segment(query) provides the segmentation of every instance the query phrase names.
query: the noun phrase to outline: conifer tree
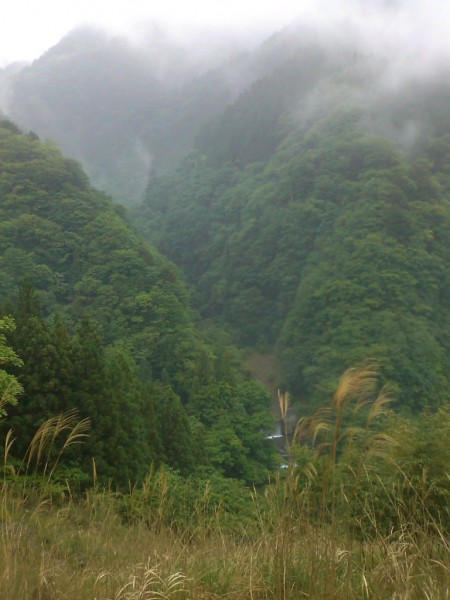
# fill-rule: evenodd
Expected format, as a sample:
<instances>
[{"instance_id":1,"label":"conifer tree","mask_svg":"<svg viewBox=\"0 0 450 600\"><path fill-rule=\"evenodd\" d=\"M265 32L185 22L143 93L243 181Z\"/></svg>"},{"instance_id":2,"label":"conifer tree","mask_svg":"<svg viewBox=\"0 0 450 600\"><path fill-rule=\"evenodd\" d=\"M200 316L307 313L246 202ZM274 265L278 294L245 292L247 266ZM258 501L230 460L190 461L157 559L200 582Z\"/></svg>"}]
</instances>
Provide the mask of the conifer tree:
<instances>
[{"instance_id":1,"label":"conifer tree","mask_svg":"<svg viewBox=\"0 0 450 600\"><path fill-rule=\"evenodd\" d=\"M16 438L14 449L15 453L19 456L23 455L37 428L46 420L65 411L70 403L68 389L61 386L60 377L61 373L60 366L63 357L59 354L61 350L56 344L51 331L42 318L39 300L35 291L28 281L19 290L17 305L14 314L17 326L15 330L10 333L9 340L13 348L22 359L24 364L21 368L15 367L14 373L24 390L21 402L12 408L8 420L8 427L13 428Z\"/></svg>"},{"instance_id":2,"label":"conifer tree","mask_svg":"<svg viewBox=\"0 0 450 600\"><path fill-rule=\"evenodd\" d=\"M186 412L179 398L173 391L170 386L163 384L157 384L153 388L157 402L161 436L165 461L171 466L185 474L191 471L193 467L193 446L196 442L192 438L189 422Z\"/></svg>"},{"instance_id":3,"label":"conifer tree","mask_svg":"<svg viewBox=\"0 0 450 600\"><path fill-rule=\"evenodd\" d=\"M100 475L109 476L108 462L106 458L107 452L108 439L111 435L112 425L115 415L110 413L107 399L109 395L106 385L106 376L104 350L100 342L94 322L86 314L79 324L71 343L72 377L71 385L72 393L71 399L74 406L79 412L81 417L90 419L92 428L89 440L81 449L82 465L84 469L89 470L94 457Z\"/></svg>"},{"instance_id":4,"label":"conifer tree","mask_svg":"<svg viewBox=\"0 0 450 600\"><path fill-rule=\"evenodd\" d=\"M105 384L109 394L106 400L108 413L110 420L110 431L107 439L108 443L106 460L110 466L110 472L116 482L126 484L130 481L143 478L148 472L151 466L160 463L162 456L161 443L159 437L152 395L139 380L133 358L122 348L115 348L108 351L105 369Z\"/></svg>"}]
</instances>

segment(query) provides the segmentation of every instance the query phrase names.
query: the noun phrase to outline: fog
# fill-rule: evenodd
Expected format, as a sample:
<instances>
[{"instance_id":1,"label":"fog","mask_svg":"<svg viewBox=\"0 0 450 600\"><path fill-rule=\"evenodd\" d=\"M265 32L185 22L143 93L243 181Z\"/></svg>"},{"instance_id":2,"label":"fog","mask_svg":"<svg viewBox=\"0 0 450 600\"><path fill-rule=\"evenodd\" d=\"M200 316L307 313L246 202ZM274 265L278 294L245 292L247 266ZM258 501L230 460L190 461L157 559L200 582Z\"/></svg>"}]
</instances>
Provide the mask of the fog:
<instances>
[{"instance_id":1,"label":"fog","mask_svg":"<svg viewBox=\"0 0 450 600\"><path fill-rule=\"evenodd\" d=\"M315 27L323 35L338 28L345 35L358 35L362 44L379 52L388 53L400 60L398 53L405 59L414 56L417 60L416 68L431 68L432 62L449 56L450 38L450 4L445 0L312 0L230 0L218 3L205 0L192 0L188 3L181 0L167 0L163 3L149 3L144 0L117 0L107 3L102 0L79 0L75 3L62 0L44 0L35 4L25 0L16 0L3 9L0 21L0 67L18 60L33 60L61 39L68 31L81 24L100 25L111 32L125 34L135 41L144 41L149 22L156 22L184 42L201 38L205 46L227 32L237 39L259 41L272 32L298 19Z\"/></svg>"},{"instance_id":2,"label":"fog","mask_svg":"<svg viewBox=\"0 0 450 600\"><path fill-rule=\"evenodd\" d=\"M34 9L27 0L18 0L5 11L7 18L0 19L0 64L9 65L0 71L0 109L23 127L34 130L43 138L53 138L64 152L80 160L95 184L121 199L137 202L144 192L150 169L160 172L173 168L191 148L202 126L230 106L255 80L268 77L294 53L297 61L304 61L301 48L314 48L317 56L305 69L313 73L298 105L290 106L292 116L298 112L297 122L305 126L338 105L369 104L383 116L366 124L376 132L392 135L404 148L412 148L419 137L431 129L427 110L417 111L410 120L397 118L406 94L420 92L423 106L429 106L423 90L446 82L450 63L450 3L445 0L269 0L214 3L197 0L188 4L173 0L149 10L149 3L136 0L105 3L94 0L77 2L43 1ZM18 60L35 61L26 69ZM345 72L345 80L333 75Z\"/></svg>"},{"instance_id":3,"label":"fog","mask_svg":"<svg viewBox=\"0 0 450 600\"><path fill-rule=\"evenodd\" d=\"M114 0L107 3L102 0L79 0L75 3L67 0L43 0L38 3L31 3L27 0L15 0L2 10L0 21L0 66L13 61L35 59L51 46L55 44L70 30L80 25L100 25L114 33L125 33L139 37L146 28L143 24L155 21L168 27L181 36L201 28L223 29L232 30L239 34L246 35L250 29L262 36L269 31L284 25L303 10L302 6L311 3L288 0L262 0L258 2L246 0L231 0L219 3L206 0L192 0L188 3L181 0L168 0L150 3L143 0Z\"/></svg>"}]
</instances>

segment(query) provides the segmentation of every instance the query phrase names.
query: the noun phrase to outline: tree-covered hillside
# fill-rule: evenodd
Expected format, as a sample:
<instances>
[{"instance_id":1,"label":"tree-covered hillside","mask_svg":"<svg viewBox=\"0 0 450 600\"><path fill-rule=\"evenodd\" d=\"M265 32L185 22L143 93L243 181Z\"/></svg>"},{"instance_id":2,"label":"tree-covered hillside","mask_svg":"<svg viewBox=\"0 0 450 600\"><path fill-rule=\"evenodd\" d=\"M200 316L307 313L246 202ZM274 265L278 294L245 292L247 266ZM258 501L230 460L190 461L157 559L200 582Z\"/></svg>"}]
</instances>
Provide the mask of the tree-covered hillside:
<instances>
[{"instance_id":1,"label":"tree-covered hillside","mask_svg":"<svg viewBox=\"0 0 450 600\"><path fill-rule=\"evenodd\" d=\"M0 599L256 599L261 600L448 599L450 551L450 71L437 6L383 0L372 2L334 3L275 34L259 46L233 55L212 30L193 47L175 43L156 28L148 37L141 23L133 41L86 28L75 30L31 65L10 65L0 75ZM146 188L144 200L128 212L94 184L131 206Z\"/></svg>"},{"instance_id":2,"label":"tree-covered hillside","mask_svg":"<svg viewBox=\"0 0 450 600\"><path fill-rule=\"evenodd\" d=\"M122 212L103 194L93 189L76 161L64 158L52 144L40 142L34 134L24 135L14 124L4 120L0 127L0 289L2 314L15 320L15 329L9 325L6 340L22 361L23 367L16 360L10 371L24 388L18 405L8 408L8 418L3 427L13 427L18 440L14 449L20 457L38 426L47 418L64 411L77 409L81 417L92 420L90 439L73 464L85 474L91 471L91 459L95 457L100 476L124 482L142 477L152 464L166 463L186 473L201 467L249 481L261 481L272 462L272 453L263 436L271 426L268 395L262 386L248 379L224 333L204 329L190 307L189 294L176 268L153 248L141 240L124 219Z\"/></svg>"},{"instance_id":3,"label":"tree-covered hillside","mask_svg":"<svg viewBox=\"0 0 450 600\"><path fill-rule=\"evenodd\" d=\"M81 161L95 186L107 191L116 201L128 206L142 201L150 172L162 173L175 167L192 148L198 133L202 149L217 163L224 160L245 162L267 158L280 140L277 121L285 109L355 58L355 40L336 43L335 35L318 36L315 30L304 25L293 25L271 36L261 44L251 43L239 35L231 39L225 33L213 35L210 30L204 43L202 35L183 43L156 26L141 32L138 42L87 27L74 30L30 65L13 65L0 71L0 110L25 128L35 131L43 139L50 138L69 156Z\"/></svg>"},{"instance_id":4,"label":"tree-covered hillside","mask_svg":"<svg viewBox=\"0 0 450 600\"><path fill-rule=\"evenodd\" d=\"M345 368L370 358L380 361L383 380L394 386L399 406L414 410L448 401L450 344L449 282L450 240L449 172L450 90L443 79L404 80L394 89L382 85L386 65L368 58L352 58L346 65L336 66L328 77L303 79L298 64L308 65L300 56L250 88L199 137L198 148L175 173L151 179L146 200L138 213L142 232L181 267L199 291L200 311L229 325L243 344L277 350L283 369L282 383L307 402L317 402Z\"/></svg>"},{"instance_id":5,"label":"tree-covered hillside","mask_svg":"<svg viewBox=\"0 0 450 600\"><path fill-rule=\"evenodd\" d=\"M67 327L69 354L74 352L82 331L105 345L105 370L112 350L125 353L129 370L180 408L181 422L187 417L200 446L209 444L208 465L251 480L252 465L245 461L260 450L247 451L245 419L253 409L247 396L260 408L268 400L261 388L248 391L246 377L225 335L205 326L190 307L190 292L179 276L183 270L202 316L229 329L237 342L277 358L282 370L277 384L292 391L303 403L319 403L345 369L368 359L380 361L381 379L394 387L398 406L412 411L446 402L449 388L449 181L450 90L445 63L426 70L401 69L402 58L368 51L357 37L334 30L323 36L299 24L277 33L255 49L226 60L212 70L191 61L163 37L153 37L146 56L124 40L82 30L73 33L29 67L5 76L14 113L29 117L77 147L84 147L99 159L109 187L124 196L119 179L147 173L146 153L156 149L151 163L163 172L194 144L178 170L151 176L145 201L134 214L138 227L168 260L144 243L124 220L124 212L91 186L76 162L63 158L50 142L40 143L35 134L22 135L7 121L3 127L0 242L2 246L0 290L3 299L13 298L8 312L17 320L16 344L25 339L18 289L27 280L38 293L41 308L23 313L42 320L46 327ZM171 428L162 429L163 417L156 417L159 427L155 453L167 460ZM256 420L254 438L266 428Z\"/></svg>"},{"instance_id":6,"label":"tree-covered hillside","mask_svg":"<svg viewBox=\"0 0 450 600\"><path fill-rule=\"evenodd\" d=\"M88 27L75 29L32 64L0 71L0 109L21 126L34 131L43 139L52 138L64 153L82 162L93 184L112 195L117 202L128 205L142 201L150 170L163 171L175 166L180 158L191 148L196 131L210 117L223 109L234 97L239 86L235 80L234 67L226 63L217 70L213 68L232 52L230 40L218 38L207 51L173 40L166 32L155 26L145 33L141 31L141 41L133 41Z\"/></svg>"}]
</instances>

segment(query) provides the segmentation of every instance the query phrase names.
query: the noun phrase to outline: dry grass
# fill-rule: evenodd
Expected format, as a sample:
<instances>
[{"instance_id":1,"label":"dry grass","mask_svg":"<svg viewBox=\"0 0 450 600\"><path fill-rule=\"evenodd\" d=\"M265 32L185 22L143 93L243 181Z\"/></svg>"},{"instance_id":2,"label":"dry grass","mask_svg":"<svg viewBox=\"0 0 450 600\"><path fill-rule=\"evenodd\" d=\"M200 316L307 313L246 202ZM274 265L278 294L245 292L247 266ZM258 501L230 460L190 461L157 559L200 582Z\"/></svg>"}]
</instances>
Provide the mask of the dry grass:
<instances>
[{"instance_id":1,"label":"dry grass","mask_svg":"<svg viewBox=\"0 0 450 600\"><path fill-rule=\"evenodd\" d=\"M220 509L212 515L205 510L210 492L208 484L200 490L193 514L171 519L171 511L175 511L176 491L163 472L151 473L142 486L123 497L108 491L91 490L76 499L70 489L59 489L57 495L48 485L62 450L54 451L56 439L63 435L62 447L82 441L88 423L77 424L73 413L48 421L32 440L23 468L34 475L33 493L9 467L8 454L13 442L11 433L6 439L3 482L0 489L0 596L2 600L210 600L224 598L231 600L388 600L449 600L450 548L442 526L425 509L422 492L417 494L417 510L408 512L398 499L398 489L373 475L371 462L387 458L394 442L371 428L374 418L386 411L387 392L376 393L374 370L364 369L347 372L333 399L331 407L298 424L296 437L307 436L316 441L316 449L296 447L293 442L291 468L277 475L263 493L254 492L252 522L236 526L223 519ZM388 529L374 506L375 494L381 495L395 518ZM346 411L358 411L367 409L366 427L356 428L345 424ZM280 395L282 414L288 414L289 397ZM347 456L345 478L337 456ZM414 497L414 487L405 477L408 495ZM35 478L38 469L41 475L38 485Z\"/></svg>"},{"instance_id":2,"label":"dry grass","mask_svg":"<svg viewBox=\"0 0 450 600\"><path fill-rule=\"evenodd\" d=\"M148 528L143 522L125 525L114 512L114 499L106 494L93 494L77 504L69 501L59 507L44 502L30 509L25 500L10 495L2 498L0 569L1 599L110 600L167 598L182 599L267 599L334 598L339 599L386 598L447 600L447 584L450 579L449 550L444 538L440 540L405 524L404 529L368 542L356 543L343 533L332 542L332 526L311 525L300 515L295 516L296 506L289 507L288 496L282 508L291 512L287 515L272 515L277 527L264 526L266 530L239 536L232 532L225 534L219 531L182 542L180 536L169 529ZM290 483L281 481L279 485L284 491Z\"/></svg>"}]
</instances>

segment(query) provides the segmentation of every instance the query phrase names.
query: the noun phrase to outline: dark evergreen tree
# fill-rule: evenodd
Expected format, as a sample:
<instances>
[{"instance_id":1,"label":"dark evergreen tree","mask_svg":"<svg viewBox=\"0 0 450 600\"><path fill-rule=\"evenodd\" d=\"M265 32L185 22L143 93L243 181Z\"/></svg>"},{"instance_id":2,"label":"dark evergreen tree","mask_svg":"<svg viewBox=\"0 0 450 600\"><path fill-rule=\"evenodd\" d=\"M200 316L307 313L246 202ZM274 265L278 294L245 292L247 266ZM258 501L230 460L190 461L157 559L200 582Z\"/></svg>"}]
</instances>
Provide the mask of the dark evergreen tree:
<instances>
[{"instance_id":1,"label":"dark evergreen tree","mask_svg":"<svg viewBox=\"0 0 450 600\"><path fill-rule=\"evenodd\" d=\"M107 445L104 449L107 453L106 460L113 471L113 479L117 482L126 484L137 479L143 479L152 466L158 466L162 461L163 455L156 412L152 393L139 379L137 369L131 356L123 349L114 348L108 351L107 356L104 387L110 392L107 401L109 416L111 420L110 431L106 437Z\"/></svg>"},{"instance_id":2,"label":"dark evergreen tree","mask_svg":"<svg viewBox=\"0 0 450 600\"><path fill-rule=\"evenodd\" d=\"M108 463L108 446L114 427L113 423L119 418L110 403L111 391L107 384L104 350L97 332L97 328L89 316L85 316L78 326L72 340L71 347L72 372L71 391L71 398L73 405L79 412L81 418L89 418L91 422L91 430L88 443L83 445L79 452L82 457L82 466L84 470L90 470L92 466L92 460L95 459L98 475L104 479L111 477L114 465Z\"/></svg>"},{"instance_id":3,"label":"dark evergreen tree","mask_svg":"<svg viewBox=\"0 0 450 600\"><path fill-rule=\"evenodd\" d=\"M193 449L197 442L192 435L188 418L185 410L179 398L167 384L155 384L152 388L156 404L159 423L159 427L163 450L164 461L169 465L178 470L184 475L192 471L194 466L193 461L194 452Z\"/></svg>"},{"instance_id":4,"label":"dark evergreen tree","mask_svg":"<svg viewBox=\"0 0 450 600\"><path fill-rule=\"evenodd\" d=\"M42 318L39 301L36 293L29 282L26 282L19 291L16 309L13 314L17 324L16 329L9 336L11 345L23 358L23 366L15 372L24 390L21 402L12 408L8 420L7 426L13 429L16 439L13 450L18 457L23 457L27 447L38 427L46 420L67 410L70 405L70 390L67 386L70 367L68 362L67 339L53 333ZM63 364L66 370L61 370Z\"/></svg>"}]
</instances>

